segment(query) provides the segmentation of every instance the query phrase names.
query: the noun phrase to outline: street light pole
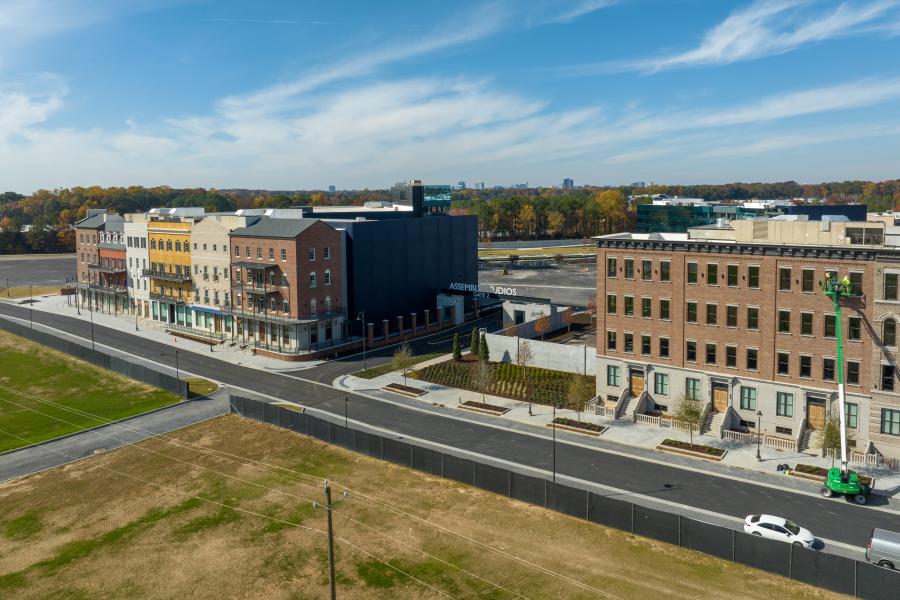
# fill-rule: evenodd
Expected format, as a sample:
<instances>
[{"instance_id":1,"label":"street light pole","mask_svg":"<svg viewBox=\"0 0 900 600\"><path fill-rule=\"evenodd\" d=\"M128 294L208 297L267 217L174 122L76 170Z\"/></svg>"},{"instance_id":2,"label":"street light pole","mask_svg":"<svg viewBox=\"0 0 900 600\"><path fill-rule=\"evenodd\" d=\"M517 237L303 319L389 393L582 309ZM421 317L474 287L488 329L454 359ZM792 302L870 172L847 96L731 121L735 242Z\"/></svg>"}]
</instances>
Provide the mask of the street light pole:
<instances>
[{"instance_id":1,"label":"street light pole","mask_svg":"<svg viewBox=\"0 0 900 600\"><path fill-rule=\"evenodd\" d=\"M348 428L348 397L346 396L344 397L345 405L345 428Z\"/></svg>"},{"instance_id":2,"label":"street light pole","mask_svg":"<svg viewBox=\"0 0 900 600\"><path fill-rule=\"evenodd\" d=\"M91 334L92 350L95 350L94 326L93 317L93 311L90 311Z\"/></svg>"},{"instance_id":3,"label":"street light pole","mask_svg":"<svg viewBox=\"0 0 900 600\"><path fill-rule=\"evenodd\" d=\"M759 463L761 460L760 446L761 436L761 419L762 413L758 409L757 414L757 445L756 458Z\"/></svg>"},{"instance_id":4,"label":"street light pole","mask_svg":"<svg viewBox=\"0 0 900 600\"><path fill-rule=\"evenodd\" d=\"M358 315L358 317L361 322L361 328L362 342L364 365L364 370L367 370L366 357L367 341L367 337L365 317L365 312L361 311Z\"/></svg>"},{"instance_id":5,"label":"street light pole","mask_svg":"<svg viewBox=\"0 0 900 600\"><path fill-rule=\"evenodd\" d=\"M30 328L33 329L33 304L32 285L33 284L29 283L29 314Z\"/></svg>"},{"instance_id":6,"label":"street light pole","mask_svg":"<svg viewBox=\"0 0 900 600\"><path fill-rule=\"evenodd\" d=\"M553 407L553 420L551 424L553 433L552 458L552 463L553 483L557 482L556 481L556 418L556 403L554 400Z\"/></svg>"}]
</instances>

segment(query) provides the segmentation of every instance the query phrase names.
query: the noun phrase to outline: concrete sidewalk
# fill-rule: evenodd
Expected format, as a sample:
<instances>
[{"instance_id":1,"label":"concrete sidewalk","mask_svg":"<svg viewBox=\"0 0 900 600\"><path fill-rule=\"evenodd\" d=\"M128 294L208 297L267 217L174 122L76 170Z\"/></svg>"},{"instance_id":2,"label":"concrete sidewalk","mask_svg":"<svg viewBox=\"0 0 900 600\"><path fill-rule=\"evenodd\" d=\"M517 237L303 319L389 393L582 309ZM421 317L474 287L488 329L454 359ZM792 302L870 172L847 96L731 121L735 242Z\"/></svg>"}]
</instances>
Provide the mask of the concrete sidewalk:
<instances>
[{"instance_id":1,"label":"concrete sidewalk","mask_svg":"<svg viewBox=\"0 0 900 600\"><path fill-rule=\"evenodd\" d=\"M187 351L206 354L222 362L275 372L300 370L313 368L326 361L318 360L289 362L267 357L255 355L248 349L243 350L223 344L216 345L211 349L210 345L181 337L177 337L165 331L165 325L155 321L138 318L137 325L140 335L157 342L177 346ZM61 315L89 322L93 317L93 322L97 325L125 332L135 333L135 316L124 314L118 315L82 309L78 310L74 305L68 304L75 297L53 295L35 297L33 310ZM11 303L22 304L21 298Z\"/></svg>"},{"instance_id":2,"label":"concrete sidewalk","mask_svg":"<svg viewBox=\"0 0 900 600\"><path fill-rule=\"evenodd\" d=\"M740 478L751 479L794 489L818 491L819 484L808 480L782 475L776 469L778 464L787 463L793 468L797 463L831 468L833 461L811 453L800 453L760 447L761 462L756 459L756 445L740 444L697 433L693 435L694 442L728 450L721 462L674 455L654 449L662 440L668 438L687 442L690 438L688 432L633 423L629 418L616 420L582 412L580 420L609 427L599 438L557 429L557 435L568 442L596 448L614 448L627 455L679 466ZM547 425L552 421L552 407L532 403L530 417L528 403L490 395L485 396L486 403L510 409L501 416L479 413L460 407L465 401L482 402L481 393L442 386L409 378L406 385L425 390L426 394L417 398L410 398L381 389L389 383L403 384L403 377L397 371L371 379L363 379L350 375L341 377L333 382L336 387L365 393L413 407L450 410L455 418L546 437L552 433ZM876 478L876 494L892 498L900 492L900 473L868 466L852 465L853 470ZM556 417L579 418L572 409L557 409ZM418 367L447 359L443 357L424 363Z\"/></svg>"}]
</instances>

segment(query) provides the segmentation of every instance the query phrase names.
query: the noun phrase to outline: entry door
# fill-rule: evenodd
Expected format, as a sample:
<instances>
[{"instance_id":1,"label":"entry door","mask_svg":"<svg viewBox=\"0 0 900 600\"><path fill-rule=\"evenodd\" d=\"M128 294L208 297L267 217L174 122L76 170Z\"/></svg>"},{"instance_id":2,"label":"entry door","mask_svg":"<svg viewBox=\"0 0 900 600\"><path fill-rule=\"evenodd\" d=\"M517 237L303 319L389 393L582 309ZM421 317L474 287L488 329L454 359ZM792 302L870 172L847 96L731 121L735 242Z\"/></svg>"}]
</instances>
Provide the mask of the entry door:
<instances>
[{"instance_id":1,"label":"entry door","mask_svg":"<svg viewBox=\"0 0 900 600\"><path fill-rule=\"evenodd\" d=\"M635 397L639 396L643 392L644 388L644 376L643 372L639 371L631 371L630 376L630 387L631 395Z\"/></svg>"},{"instance_id":2,"label":"entry door","mask_svg":"<svg viewBox=\"0 0 900 600\"><path fill-rule=\"evenodd\" d=\"M822 430L825 426L825 415L826 413L824 400L809 399L807 405L807 428L813 430Z\"/></svg>"},{"instance_id":3,"label":"entry door","mask_svg":"<svg viewBox=\"0 0 900 600\"><path fill-rule=\"evenodd\" d=\"M727 410L728 406L728 391L727 387L717 385L713 389L713 409L717 412L723 412Z\"/></svg>"}]
</instances>

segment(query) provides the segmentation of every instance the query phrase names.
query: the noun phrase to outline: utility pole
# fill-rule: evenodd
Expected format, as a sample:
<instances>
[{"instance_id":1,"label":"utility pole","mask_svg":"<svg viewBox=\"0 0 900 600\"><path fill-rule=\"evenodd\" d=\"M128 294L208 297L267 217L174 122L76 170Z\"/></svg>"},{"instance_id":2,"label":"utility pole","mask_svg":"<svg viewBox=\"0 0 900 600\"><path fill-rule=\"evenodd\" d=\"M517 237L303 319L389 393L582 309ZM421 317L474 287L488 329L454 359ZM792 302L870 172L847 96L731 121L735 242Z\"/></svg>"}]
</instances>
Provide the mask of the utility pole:
<instances>
[{"instance_id":1,"label":"utility pole","mask_svg":"<svg viewBox=\"0 0 900 600\"><path fill-rule=\"evenodd\" d=\"M556 402L554 399L553 406L553 415L552 428L553 436L552 459L552 463L553 483L556 484Z\"/></svg>"},{"instance_id":2,"label":"utility pole","mask_svg":"<svg viewBox=\"0 0 900 600\"><path fill-rule=\"evenodd\" d=\"M337 502L332 502L331 497L331 488L328 480L324 480L324 490L326 498L326 505L313 502L313 509L322 508L327 511L327 523L328 545L330 594L331 600L336 600L335 562L334 557L334 542L332 512L335 507L342 501L347 498L348 494L345 489L342 496Z\"/></svg>"},{"instance_id":3,"label":"utility pole","mask_svg":"<svg viewBox=\"0 0 900 600\"><path fill-rule=\"evenodd\" d=\"M94 326L93 319L93 311L90 311L91 334L92 350L95 350Z\"/></svg>"},{"instance_id":4,"label":"utility pole","mask_svg":"<svg viewBox=\"0 0 900 600\"><path fill-rule=\"evenodd\" d=\"M32 285L33 284L29 283L29 314L30 328L33 329L33 304Z\"/></svg>"}]
</instances>

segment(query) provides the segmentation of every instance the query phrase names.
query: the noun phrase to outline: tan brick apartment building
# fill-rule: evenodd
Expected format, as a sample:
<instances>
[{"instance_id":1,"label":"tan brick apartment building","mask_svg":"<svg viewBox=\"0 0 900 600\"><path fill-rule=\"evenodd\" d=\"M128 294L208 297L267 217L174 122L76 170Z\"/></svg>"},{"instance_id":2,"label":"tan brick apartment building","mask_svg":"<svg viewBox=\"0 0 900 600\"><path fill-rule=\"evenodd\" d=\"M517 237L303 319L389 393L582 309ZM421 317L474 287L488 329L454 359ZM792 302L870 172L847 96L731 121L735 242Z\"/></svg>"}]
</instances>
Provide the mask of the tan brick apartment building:
<instances>
[{"instance_id":1,"label":"tan brick apartment building","mask_svg":"<svg viewBox=\"0 0 900 600\"><path fill-rule=\"evenodd\" d=\"M845 302L842 309L848 422L858 450L870 449L892 457L900 456L900 388L896 379L896 322L900 317L895 274L900 272L900 248L884 246L884 224L772 221L736 221L726 225L692 229L686 234L623 234L598 237L597 330L598 394L610 403L631 398L637 411L674 412L682 395L699 399L724 427L754 432L759 419L762 433L808 442L809 432L821 432L836 396L836 351L835 318L832 302L819 291L827 272L839 277L850 276L858 296Z\"/></svg>"},{"instance_id":2,"label":"tan brick apartment building","mask_svg":"<svg viewBox=\"0 0 900 600\"><path fill-rule=\"evenodd\" d=\"M346 339L346 295L344 269L344 233L317 219L279 219L263 217L257 223L231 231L231 310L236 322L236 338L242 343L255 346L257 350L284 353L313 352L338 345Z\"/></svg>"}]
</instances>

